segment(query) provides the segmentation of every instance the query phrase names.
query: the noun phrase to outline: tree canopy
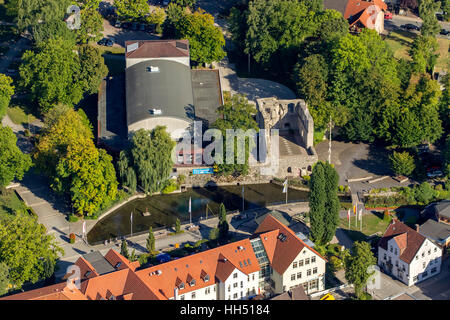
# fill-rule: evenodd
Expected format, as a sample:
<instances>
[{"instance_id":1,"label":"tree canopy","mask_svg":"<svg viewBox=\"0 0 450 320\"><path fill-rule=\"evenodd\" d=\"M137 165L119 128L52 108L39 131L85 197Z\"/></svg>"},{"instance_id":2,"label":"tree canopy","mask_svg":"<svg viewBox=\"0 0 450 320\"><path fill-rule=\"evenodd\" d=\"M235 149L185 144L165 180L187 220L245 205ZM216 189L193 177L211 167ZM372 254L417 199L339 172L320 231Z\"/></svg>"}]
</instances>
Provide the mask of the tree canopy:
<instances>
[{"instance_id":1,"label":"tree canopy","mask_svg":"<svg viewBox=\"0 0 450 320\"><path fill-rule=\"evenodd\" d=\"M12 180L16 179L21 180L26 172L32 165L31 157L27 154L22 153L17 144L17 139L15 135L12 130L8 127L4 127L0 126L0 187L4 187L8 185Z\"/></svg>"},{"instance_id":2,"label":"tree canopy","mask_svg":"<svg viewBox=\"0 0 450 320\"><path fill-rule=\"evenodd\" d=\"M13 82L11 78L10 77L3 74L0 74L0 122L5 115L11 99L11 97L14 93L14 85L11 83Z\"/></svg>"},{"instance_id":3,"label":"tree canopy","mask_svg":"<svg viewBox=\"0 0 450 320\"><path fill-rule=\"evenodd\" d=\"M356 241L353 245L352 249L351 256L346 259L345 268L345 276L348 281L354 285L355 289L355 293L358 298L361 298L363 295L363 290L372 274L369 271L369 267L376 264L376 259L371 251L369 243Z\"/></svg>"}]
</instances>

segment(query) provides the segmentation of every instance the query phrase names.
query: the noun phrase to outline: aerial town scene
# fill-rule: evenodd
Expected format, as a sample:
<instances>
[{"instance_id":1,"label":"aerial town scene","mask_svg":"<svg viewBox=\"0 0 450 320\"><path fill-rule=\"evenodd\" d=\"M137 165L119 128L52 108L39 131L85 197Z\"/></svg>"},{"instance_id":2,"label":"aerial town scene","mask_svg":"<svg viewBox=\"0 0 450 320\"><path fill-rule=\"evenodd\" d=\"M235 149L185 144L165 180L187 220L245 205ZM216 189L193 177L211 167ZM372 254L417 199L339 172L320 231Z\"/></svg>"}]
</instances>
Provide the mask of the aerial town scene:
<instances>
[{"instance_id":1,"label":"aerial town scene","mask_svg":"<svg viewBox=\"0 0 450 320\"><path fill-rule=\"evenodd\" d=\"M0 0L0 304L6 305L13 300L179 300L181 315L194 315L204 311L188 307L192 300L250 304L254 314L270 314L268 307L278 301L347 300L450 300L450 0Z\"/></svg>"}]
</instances>

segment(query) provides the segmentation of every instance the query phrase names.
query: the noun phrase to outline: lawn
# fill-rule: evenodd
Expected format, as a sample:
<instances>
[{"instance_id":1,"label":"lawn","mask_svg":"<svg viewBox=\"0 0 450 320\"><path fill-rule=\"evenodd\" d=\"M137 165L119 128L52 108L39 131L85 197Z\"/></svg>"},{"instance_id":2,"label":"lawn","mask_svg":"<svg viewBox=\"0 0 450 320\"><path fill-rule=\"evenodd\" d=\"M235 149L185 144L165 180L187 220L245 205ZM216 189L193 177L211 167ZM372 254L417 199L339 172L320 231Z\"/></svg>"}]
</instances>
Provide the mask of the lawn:
<instances>
[{"instance_id":1,"label":"lawn","mask_svg":"<svg viewBox=\"0 0 450 320\"><path fill-rule=\"evenodd\" d=\"M418 36L414 33L406 31L393 31L387 36L386 36L385 40L394 53L394 56L399 59L403 58L407 60L411 60L409 53L409 51L414 40ZM449 55L449 48L450 40L441 38L437 38L439 46L438 53L440 54L435 67L435 73L443 70L448 70L450 58Z\"/></svg>"},{"instance_id":2,"label":"lawn","mask_svg":"<svg viewBox=\"0 0 450 320\"><path fill-rule=\"evenodd\" d=\"M8 189L0 188L0 219L5 216L14 214L17 212L21 212L25 213L28 209L24 202L20 200L14 190Z\"/></svg>"},{"instance_id":3,"label":"lawn","mask_svg":"<svg viewBox=\"0 0 450 320\"><path fill-rule=\"evenodd\" d=\"M383 234L387 228L389 224L389 222L382 219L382 213L378 214L380 215L372 214L364 215L362 219L362 231L360 231L360 223L358 220L358 227L355 226L355 215L353 214L351 215L350 224L350 229L348 228L349 224L347 218L341 218L339 222L339 227L346 230L348 234L352 240L357 241L365 240L369 236L379 232Z\"/></svg>"},{"instance_id":4,"label":"lawn","mask_svg":"<svg viewBox=\"0 0 450 320\"><path fill-rule=\"evenodd\" d=\"M16 124L21 124L23 125L28 124L28 120L30 123L37 119L33 116L34 115L25 112L22 107L16 106L11 106L7 108L7 113L10 119Z\"/></svg>"}]
</instances>

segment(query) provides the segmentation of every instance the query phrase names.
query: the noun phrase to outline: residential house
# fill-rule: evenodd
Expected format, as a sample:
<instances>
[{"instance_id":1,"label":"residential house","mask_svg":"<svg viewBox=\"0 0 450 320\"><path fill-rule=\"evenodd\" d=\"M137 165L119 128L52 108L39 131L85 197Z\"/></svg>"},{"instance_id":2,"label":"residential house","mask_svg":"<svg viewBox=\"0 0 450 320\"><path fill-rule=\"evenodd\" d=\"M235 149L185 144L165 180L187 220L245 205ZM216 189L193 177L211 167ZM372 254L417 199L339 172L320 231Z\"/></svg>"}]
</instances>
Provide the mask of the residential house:
<instances>
[{"instance_id":1,"label":"residential house","mask_svg":"<svg viewBox=\"0 0 450 320\"><path fill-rule=\"evenodd\" d=\"M446 251L450 244L450 224L442 222L438 222L432 219L428 219L424 224L416 226L418 232L434 242L440 247L442 248L444 255Z\"/></svg>"},{"instance_id":2,"label":"residential house","mask_svg":"<svg viewBox=\"0 0 450 320\"><path fill-rule=\"evenodd\" d=\"M378 245L378 264L383 271L393 276L409 286L413 285L440 273L441 267L442 250L434 243L429 239L396 219L393 219L385 232Z\"/></svg>"}]
</instances>

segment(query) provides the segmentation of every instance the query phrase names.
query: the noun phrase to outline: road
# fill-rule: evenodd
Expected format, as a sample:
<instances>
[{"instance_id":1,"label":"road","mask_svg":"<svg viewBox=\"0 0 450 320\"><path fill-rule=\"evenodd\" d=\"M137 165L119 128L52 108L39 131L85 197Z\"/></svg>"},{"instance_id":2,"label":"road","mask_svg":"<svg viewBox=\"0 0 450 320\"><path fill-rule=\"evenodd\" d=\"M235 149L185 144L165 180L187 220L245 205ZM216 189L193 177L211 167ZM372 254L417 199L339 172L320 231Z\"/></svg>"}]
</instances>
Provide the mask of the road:
<instances>
[{"instance_id":1,"label":"road","mask_svg":"<svg viewBox=\"0 0 450 320\"><path fill-rule=\"evenodd\" d=\"M400 28L401 25L408 24L412 24L416 25L420 27L422 26L422 20L419 18L409 17L398 15L393 15L393 19L391 20L385 20L384 24L385 30L392 31L400 29L401 30L405 30ZM443 29L450 31L450 22L445 22L439 21L439 23ZM437 37L439 38L450 39L450 35L445 36L438 34ZM419 32L420 31L416 31L410 30L410 32L418 34Z\"/></svg>"}]
</instances>

